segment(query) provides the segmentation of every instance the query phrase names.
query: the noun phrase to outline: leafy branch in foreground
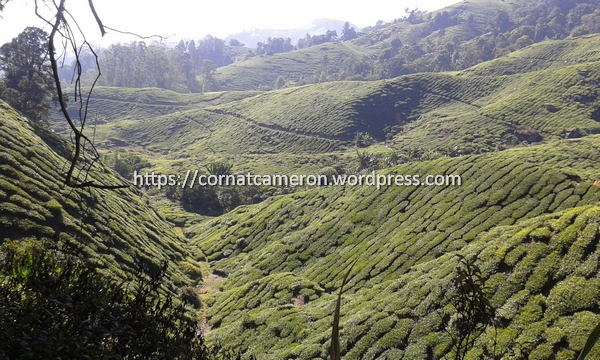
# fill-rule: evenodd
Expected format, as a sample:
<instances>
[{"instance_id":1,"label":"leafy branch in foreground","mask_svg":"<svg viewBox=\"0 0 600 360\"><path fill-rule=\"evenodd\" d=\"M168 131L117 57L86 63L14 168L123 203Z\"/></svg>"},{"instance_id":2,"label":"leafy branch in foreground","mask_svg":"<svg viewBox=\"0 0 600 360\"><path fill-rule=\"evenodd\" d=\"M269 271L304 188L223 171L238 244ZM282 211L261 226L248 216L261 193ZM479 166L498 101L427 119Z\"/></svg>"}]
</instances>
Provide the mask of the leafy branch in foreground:
<instances>
[{"instance_id":1,"label":"leafy branch in foreground","mask_svg":"<svg viewBox=\"0 0 600 360\"><path fill-rule=\"evenodd\" d=\"M590 334L588 338L584 347L578 357L577 360L584 360L586 357L588 355L595 345L600 339L600 324L598 324Z\"/></svg>"},{"instance_id":2,"label":"leafy branch in foreground","mask_svg":"<svg viewBox=\"0 0 600 360\"><path fill-rule=\"evenodd\" d=\"M208 359L208 352L196 321L188 312L184 304L173 299L172 295L160 295L160 289L164 282L166 263L157 273L146 275L141 266L132 282L122 282L106 276L82 261L61 251L50 249L37 239L22 241L6 241L0 248L0 346L0 357L13 359L34 358L63 358L144 359L157 358L180 359Z\"/></svg>"},{"instance_id":3,"label":"leafy branch in foreground","mask_svg":"<svg viewBox=\"0 0 600 360\"><path fill-rule=\"evenodd\" d=\"M451 317L447 326L446 331L452 340L451 345L455 360L463 360L476 341L485 331L488 326L493 324L495 317L496 310L490 303L489 299L485 286L485 281L478 266L461 255L456 255L461 259L457 270L457 274L453 281L454 293L449 299L450 305L454 308L455 312Z\"/></svg>"},{"instance_id":4,"label":"leafy branch in foreground","mask_svg":"<svg viewBox=\"0 0 600 360\"><path fill-rule=\"evenodd\" d=\"M330 360L340 360L341 358L340 340L339 333L340 312L343 289L352 270L359 258L357 258L349 267L349 268L343 279L342 283L336 303L332 328L330 355Z\"/></svg>"}]
</instances>

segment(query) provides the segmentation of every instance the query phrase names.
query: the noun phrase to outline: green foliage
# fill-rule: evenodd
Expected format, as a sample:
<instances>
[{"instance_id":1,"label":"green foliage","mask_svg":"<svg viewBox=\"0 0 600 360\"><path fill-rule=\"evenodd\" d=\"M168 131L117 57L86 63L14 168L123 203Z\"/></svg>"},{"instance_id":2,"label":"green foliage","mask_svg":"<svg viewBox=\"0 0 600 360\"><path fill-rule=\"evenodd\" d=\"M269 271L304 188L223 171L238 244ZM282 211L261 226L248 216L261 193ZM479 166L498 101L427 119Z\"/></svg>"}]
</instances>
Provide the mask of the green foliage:
<instances>
[{"instance_id":1,"label":"green foliage","mask_svg":"<svg viewBox=\"0 0 600 360\"><path fill-rule=\"evenodd\" d=\"M265 43L259 42L257 43L256 54L259 55L265 54L270 55L292 51L294 47L291 43L291 38L285 38L277 37L275 38L269 37Z\"/></svg>"},{"instance_id":2,"label":"green foliage","mask_svg":"<svg viewBox=\"0 0 600 360\"><path fill-rule=\"evenodd\" d=\"M571 281L561 282L576 273L584 277L593 277L597 268L593 224L584 234L580 231L597 219L598 209L583 204L595 204L598 194L597 186L578 180L545 167L560 163L552 160L556 155L577 156L554 145L543 145L478 156L466 156L405 164L386 170L393 174L457 173L463 175L463 186L446 188L392 187L378 191L368 188L331 188L315 189L268 200L254 207L241 207L223 216L192 227L188 232L215 268L229 276L206 315L214 329L209 336L230 342L241 337L249 340L241 347L254 346L256 351L276 358L297 357L303 360L327 356L335 296L324 293L300 306L285 307L294 297L294 281L314 281L329 292L339 284L351 259L361 257L347 281L346 291L352 294L340 309L340 350L343 357L360 358L405 352L413 358L427 358L429 353L449 356L452 342L438 313L454 313L451 307L443 310L439 289L447 285L459 263L454 254L477 259L490 304L498 311L498 334L489 326L475 342L467 357L475 352L507 357L513 347L515 352L545 354L548 346L543 334L549 329L559 329L580 341L581 334L555 321L593 310L597 285L592 282L570 287ZM582 350L577 343L557 340L551 344L555 352ZM245 315L251 316L247 326L242 328L237 319ZM576 203L566 200L574 194L587 194ZM584 325L585 337L593 326ZM557 195L568 188L570 196ZM280 278L283 284L273 283L272 278ZM561 203L557 208L550 207L555 200ZM279 288L290 289L277 296ZM381 320L383 329L373 325ZM562 301L568 308L558 308Z\"/></svg>"},{"instance_id":3,"label":"green foliage","mask_svg":"<svg viewBox=\"0 0 600 360\"><path fill-rule=\"evenodd\" d=\"M260 202L275 191L276 187L256 186L243 186L236 183L236 175L232 171L233 165L226 162L218 161L214 161L205 166L208 173L200 173L200 176L208 176L225 177L222 184L218 185L203 185L197 184L183 188L179 186L175 186L167 187L165 194L168 199L177 200L186 211L188 211L211 216L223 214L241 205L246 205ZM233 183L227 183L230 179L226 177L230 175L232 176Z\"/></svg>"},{"instance_id":4,"label":"green foliage","mask_svg":"<svg viewBox=\"0 0 600 360\"><path fill-rule=\"evenodd\" d=\"M218 176L221 175L229 175L231 174L231 170L233 167L233 165L225 162L212 162L206 166L206 168L209 174Z\"/></svg>"},{"instance_id":5,"label":"green foliage","mask_svg":"<svg viewBox=\"0 0 600 360\"><path fill-rule=\"evenodd\" d=\"M372 145L375 143L375 139L370 135L367 133L365 133L357 131L355 137L354 142L354 146L358 148L359 147L367 147Z\"/></svg>"},{"instance_id":6,"label":"green foliage","mask_svg":"<svg viewBox=\"0 0 600 360\"><path fill-rule=\"evenodd\" d=\"M330 353L330 360L341 360L340 342L339 335L340 311L341 306L343 289L350 274L354 266L359 259L358 257L350 266L346 274L343 278L336 304L332 326L331 344Z\"/></svg>"},{"instance_id":7,"label":"green foliage","mask_svg":"<svg viewBox=\"0 0 600 360\"><path fill-rule=\"evenodd\" d=\"M131 179L135 171L139 173L142 169L150 167L151 165L148 161L142 158L138 155L132 152L123 153L122 151L115 150L112 155L108 157L107 161L105 163L113 168L116 172L122 176L127 179Z\"/></svg>"},{"instance_id":8,"label":"green foliage","mask_svg":"<svg viewBox=\"0 0 600 360\"><path fill-rule=\"evenodd\" d=\"M287 87L263 93L246 91L183 95L157 89L100 88L91 103L98 116L94 135L105 148L137 148L153 156L153 170L179 175L208 162L208 173L306 173L339 174L382 169L381 174L461 174L462 186L438 187L391 186L383 189L327 187L274 197L254 206L244 206L291 190L224 188L169 189L179 203L159 204L159 212L181 226L196 224L184 230L190 244L177 236L161 217L129 191L77 197L59 189L56 156L44 156L47 147L17 140L33 132L26 126L9 119L2 128L0 164L0 228L11 237L44 236L75 240L117 274L130 273L136 256L167 258L179 264L171 270L175 284L166 289L206 309L206 320L212 328L208 339L223 341L227 349L272 358L310 359L327 357L336 285L342 280L347 264L358 257L354 272L344 281L349 296L339 309L340 354L349 359L465 357L574 359L598 321L598 187L593 185L600 156L598 95L598 36L552 41L542 40L587 32L597 24L594 7L570 2L469 1L431 14L408 9L405 18L373 29L351 41L330 42L272 55L247 54L247 59L225 66L224 50L215 38L202 43L181 42L177 51L187 56L211 89L243 90ZM439 292L461 268L474 279L454 288L455 306L445 304ZM206 257L216 273L203 279L196 259ZM194 286L215 280L216 274L223 277L212 293ZM455 255L477 260L480 272L469 270ZM93 210L84 222L76 217L84 200ZM492 308L498 310L495 330L484 320ZM222 216L213 218L186 214L182 208ZM475 295L477 307L464 307L465 294ZM110 171L98 169L93 175L113 178ZM464 339L458 350L451 350L459 335ZM434 74L424 72L468 69L460 72ZM397 77L383 81L358 82L337 80L369 80ZM478 291L485 282L487 303ZM272 47L279 49L279 39L270 39ZM367 147L357 153L353 144ZM143 219L134 224L122 219ZM467 315L455 315L460 307Z\"/></svg>"},{"instance_id":9,"label":"green foliage","mask_svg":"<svg viewBox=\"0 0 600 360\"><path fill-rule=\"evenodd\" d=\"M215 78L215 74L216 70L215 64L210 60L203 60L202 63L200 76L201 76L202 87L202 91L206 92L213 91L217 91L219 86L218 82Z\"/></svg>"},{"instance_id":10,"label":"green foliage","mask_svg":"<svg viewBox=\"0 0 600 360\"><path fill-rule=\"evenodd\" d=\"M0 99L4 99L7 103L30 119L39 121L46 118L50 109L50 103L53 98L53 91L54 87L49 64L47 60L48 42L48 34L42 30L34 27L28 27L9 43L0 46L0 71L4 73L0 78Z\"/></svg>"},{"instance_id":11,"label":"green foliage","mask_svg":"<svg viewBox=\"0 0 600 360\"><path fill-rule=\"evenodd\" d=\"M310 36L310 34L306 34L305 38L300 38L297 43L296 48L301 49L322 44L338 40L337 32L334 30L327 30L325 34L316 35Z\"/></svg>"},{"instance_id":12,"label":"green foliage","mask_svg":"<svg viewBox=\"0 0 600 360\"><path fill-rule=\"evenodd\" d=\"M284 80L283 76L279 76L275 81L273 88L277 90L277 89L281 89L285 87L286 83L285 78Z\"/></svg>"},{"instance_id":13,"label":"green foliage","mask_svg":"<svg viewBox=\"0 0 600 360\"><path fill-rule=\"evenodd\" d=\"M491 305L485 282L480 269L474 264L463 256L459 254L460 264L453 285L456 292L452 294L449 302L454 309L455 313L449 322L446 330L452 340L452 346L454 355L454 359L460 360L465 359L468 353L474 345L476 340L485 332L488 326L493 324L495 316L496 309Z\"/></svg>"},{"instance_id":14,"label":"green foliage","mask_svg":"<svg viewBox=\"0 0 600 360\"><path fill-rule=\"evenodd\" d=\"M578 357L577 360L584 360L589 353L596 344L600 338L600 324L594 328L594 329L590 334L590 335L584 347Z\"/></svg>"},{"instance_id":15,"label":"green foliage","mask_svg":"<svg viewBox=\"0 0 600 360\"><path fill-rule=\"evenodd\" d=\"M196 68L189 54L185 53L178 48L170 50L157 46L148 46L143 42L135 42L130 45L112 45L102 53L99 60L102 71L102 76L99 81L99 85L140 88L145 87L155 87L173 90L179 92L196 92L200 90L196 80ZM95 69L90 69L86 75L91 80Z\"/></svg>"},{"instance_id":16,"label":"green foliage","mask_svg":"<svg viewBox=\"0 0 600 360\"><path fill-rule=\"evenodd\" d=\"M11 359L59 357L121 359L165 357L172 359L208 359L208 351L197 329L196 321L190 316L183 304L178 304L171 295L163 296L159 295L159 288L164 281L166 263L158 273L147 275L139 270L131 283L123 283L102 274L71 255L48 249L35 240L21 243L12 241L2 244L0 266L0 309L0 353Z\"/></svg>"},{"instance_id":17,"label":"green foliage","mask_svg":"<svg viewBox=\"0 0 600 360\"><path fill-rule=\"evenodd\" d=\"M351 40L356 38L357 36L357 34L353 27L350 26L349 22L346 22L342 30L341 37L342 40Z\"/></svg>"},{"instance_id":18,"label":"green foliage","mask_svg":"<svg viewBox=\"0 0 600 360\"><path fill-rule=\"evenodd\" d=\"M175 232L174 228L149 205L149 199L133 188L113 191L82 189L65 189L63 182L65 158L53 151L36 133L36 128L4 103L0 102L0 193L6 195L0 197L0 230L2 237L17 240L28 237L49 238L61 243L65 243L97 260L102 269L122 278L135 271L135 259L143 258L152 269L159 267L161 261L188 261L194 264L196 256L186 247L183 238ZM168 291L175 293L178 287L193 281L175 264L167 269L170 280ZM100 179L106 184L117 184L122 182L114 171L97 165L87 174L89 178ZM76 176L86 176L82 173Z\"/></svg>"}]
</instances>

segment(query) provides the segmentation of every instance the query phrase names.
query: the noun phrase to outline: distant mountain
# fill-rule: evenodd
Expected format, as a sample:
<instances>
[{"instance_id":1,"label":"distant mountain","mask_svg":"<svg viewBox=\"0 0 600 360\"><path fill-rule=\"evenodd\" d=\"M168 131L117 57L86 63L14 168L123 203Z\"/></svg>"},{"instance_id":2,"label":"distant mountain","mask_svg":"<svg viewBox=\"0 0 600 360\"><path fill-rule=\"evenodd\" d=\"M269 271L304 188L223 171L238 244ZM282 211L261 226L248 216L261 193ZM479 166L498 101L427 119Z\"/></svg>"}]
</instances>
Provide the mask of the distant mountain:
<instances>
[{"instance_id":1,"label":"distant mountain","mask_svg":"<svg viewBox=\"0 0 600 360\"><path fill-rule=\"evenodd\" d=\"M295 29L260 29L254 28L250 30L231 35L224 40L228 41L231 39L236 39L250 48L254 48L258 42L263 42L270 37L276 37L291 38L293 44L296 44L300 38L304 38L306 34L315 35L323 34L329 30L333 30L337 31L338 36L340 35L345 21L328 19L317 19L312 22L311 26ZM358 26L351 24L358 31Z\"/></svg>"}]
</instances>

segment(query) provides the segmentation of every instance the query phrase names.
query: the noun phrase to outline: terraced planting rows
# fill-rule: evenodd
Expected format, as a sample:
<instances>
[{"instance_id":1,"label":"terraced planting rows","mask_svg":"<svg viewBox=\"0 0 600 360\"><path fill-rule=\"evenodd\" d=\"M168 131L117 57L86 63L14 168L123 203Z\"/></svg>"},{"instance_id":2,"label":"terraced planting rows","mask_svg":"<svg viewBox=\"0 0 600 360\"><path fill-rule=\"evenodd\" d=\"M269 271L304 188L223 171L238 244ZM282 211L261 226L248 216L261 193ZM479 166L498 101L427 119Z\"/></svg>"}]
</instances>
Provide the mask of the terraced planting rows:
<instances>
[{"instance_id":1,"label":"terraced planting rows","mask_svg":"<svg viewBox=\"0 0 600 360\"><path fill-rule=\"evenodd\" d=\"M463 178L463 185L458 187L391 187L378 191L370 187L348 188L336 187L304 192L272 201L260 207L239 209L240 222L234 226L217 227L227 223L229 216L207 223L200 245L217 268L232 273L239 264L235 257L267 246L273 249L253 259L252 263L263 271L293 271L303 268L303 273L328 262L330 270L317 269L316 277L328 277L328 271L340 271L334 264L346 262L347 258L337 258L336 246L342 246L349 237L361 244L361 252L366 255L383 247L398 257L385 260L392 272L400 263L404 267L423 259L411 255L411 260L404 259L399 248L393 251L389 242L384 246L378 242L392 238L402 242L401 249L409 249L413 242L429 243L434 239L440 253L448 248L459 247L493 224L511 224L520 219L596 201L598 194L590 182L582 182L574 175L564 174L555 169L543 168L502 154L488 156L452 158L400 166L393 171L399 173L431 174L435 173L460 174ZM380 266L370 274L370 281L377 280L377 276L385 276L387 267ZM243 249L236 248L235 241L245 237ZM261 225L253 217L258 214L268 219ZM338 245L321 244L324 240ZM385 204L376 208L372 203ZM361 239L370 239L366 245ZM433 254L421 248L422 252Z\"/></svg>"},{"instance_id":2,"label":"terraced planting rows","mask_svg":"<svg viewBox=\"0 0 600 360\"><path fill-rule=\"evenodd\" d=\"M111 87L96 87L90 99L88 111L88 128L108 123L110 127L127 120L145 120L178 112L193 109L197 109L237 100L256 95L260 93L256 91L240 92L225 92L198 94L180 94L169 90L154 88L147 88L135 89ZM64 121L59 111L52 113L50 122L57 131L66 131ZM70 103L69 114L76 119L80 118L79 113L82 103ZM85 106L81 109L85 112Z\"/></svg>"},{"instance_id":3,"label":"terraced planting rows","mask_svg":"<svg viewBox=\"0 0 600 360\"><path fill-rule=\"evenodd\" d=\"M125 125L120 128L115 136L132 144L138 145L154 150L177 152L180 158L184 158L194 155L200 158L210 154L214 155L233 156L237 154L300 153L319 153L337 150L344 148L346 143L340 140L302 134L263 127L236 117L205 110L190 110Z\"/></svg>"},{"instance_id":4,"label":"terraced planting rows","mask_svg":"<svg viewBox=\"0 0 600 360\"><path fill-rule=\"evenodd\" d=\"M461 78L450 75L436 74L420 74L391 80L374 82L337 82L306 86L270 92L240 101L209 108L240 116L266 126L279 126L289 131L299 131L326 136L343 136L351 140L357 131L367 132L381 140L384 134L383 129L387 126L399 125L414 120L423 114L451 102L458 102L477 108L478 106L470 104L490 94L502 85L502 79L496 81L482 78Z\"/></svg>"},{"instance_id":5,"label":"terraced planting rows","mask_svg":"<svg viewBox=\"0 0 600 360\"><path fill-rule=\"evenodd\" d=\"M209 108L208 110L220 111L241 116L260 125L269 126L277 126L287 131L295 131L327 137L339 137L349 140L353 140L355 130L359 129L357 114L352 105L354 100L370 95L377 87L377 83L353 82L333 82L322 84L305 86L275 91L262 94L253 98Z\"/></svg>"},{"instance_id":6,"label":"terraced planting rows","mask_svg":"<svg viewBox=\"0 0 600 360\"><path fill-rule=\"evenodd\" d=\"M276 127L288 131L324 137L344 137L351 140L357 131L366 132L383 141L385 126L404 125L404 133L395 139L398 148L418 146L434 149L459 147L465 153L490 151L506 146L517 145L524 141L531 142L561 138L576 128L583 130L582 135L600 132L597 85L600 81L598 77L600 62L591 62L583 64L567 66L557 69L494 77L475 75L466 72L450 74L418 74L377 82L337 82L280 90L206 109L229 114L266 127Z\"/></svg>"},{"instance_id":7,"label":"terraced planting rows","mask_svg":"<svg viewBox=\"0 0 600 360\"><path fill-rule=\"evenodd\" d=\"M245 339L243 345L268 358L311 358L322 356L327 349L334 295L348 264L358 257L358 262L350 278L348 288L355 295L344 311L343 347L349 358L373 358L403 354L408 358L426 358L430 354L443 352L443 344L448 342L425 303L437 308L440 299L434 288L449 283L455 263L450 254L457 252L472 255L473 249L500 248L509 241L492 238L516 234L523 240L522 229L545 219L543 215L598 202L600 194L597 187L573 174L566 174L558 169L562 161L548 161L548 167L525 161L527 149L515 149L491 155L448 158L399 166L389 171L400 174L461 174L464 185L457 187L391 187L378 191L374 188L322 188L271 199L260 205L240 208L215 220L194 226L188 232L218 272L229 275L221 293L212 301L208 315L213 328L211 335L223 339ZM496 305L509 307L511 297L541 299L533 295L541 293L546 297L562 288L548 278L549 272L529 278L543 269L532 271L537 263L531 259L544 258L566 244L561 238L576 243L578 236L564 221L550 231L540 230L534 233L546 239L538 252L526 254L530 237L505 267L492 267L502 259L481 257L482 262L487 262L488 275L514 273L515 281L507 288L502 288L497 276L493 278ZM524 324L509 322L503 345L507 349L514 345L515 329L530 329L531 323L542 318L551 319L535 328L544 333L555 320L565 324L575 312L582 312L591 330L594 314L586 315L583 310L594 311L599 294L594 293L592 302L575 306L573 312L532 314L523 302L514 303L510 321L521 313L537 319ZM580 342L553 342L561 349L576 349ZM574 268L566 272L560 281L576 273ZM553 153L555 146L549 146L539 152ZM589 247L585 252L585 257L598 250ZM587 265L597 269L597 258ZM576 151L571 151L571 161L576 161ZM544 341L536 337L533 348ZM553 255L548 261L562 262ZM533 291L527 284L537 281ZM531 293L520 293L526 287ZM559 258L568 253L561 250ZM588 296L582 286L579 291ZM435 271L418 270L424 267ZM562 155L559 148L554 155Z\"/></svg>"},{"instance_id":8,"label":"terraced planting rows","mask_svg":"<svg viewBox=\"0 0 600 360\"><path fill-rule=\"evenodd\" d=\"M441 42L449 44L456 40L465 42L478 36L485 32L490 22L500 9L511 12L513 6L523 1L499 0L489 0L473 2L461 2L438 11L448 11L462 19L461 23L447 27L443 36L438 33L437 28L425 24L410 24L404 21L393 23L381 29L368 33L350 41L326 43L286 53L271 55L261 55L217 69L216 79L221 83L221 90L253 90L261 87L272 88L279 75L283 76L290 86L303 78L311 83L316 82L322 72L332 71L337 72L344 68L344 61L348 59L359 61L366 58L371 60L375 59L386 49L390 48L391 39L399 38L406 47L413 43L415 31L422 38L419 42L426 48L429 39L433 43ZM473 22L470 28L463 23L469 14L473 15ZM433 53L422 58L426 61L429 57L433 58ZM434 10L432 16L439 12ZM247 46L254 47L254 43ZM326 54L327 60L323 62Z\"/></svg>"},{"instance_id":9,"label":"terraced planting rows","mask_svg":"<svg viewBox=\"0 0 600 360\"><path fill-rule=\"evenodd\" d=\"M565 172L576 174L581 177L583 181L594 181L599 177L600 173L598 166L600 162L600 135L592 135L582 138L557 141L552 142L546 145L511 149L509 153L515 158L541 166L546 166L561 170Z\"/></svg>"},{"instance_id":10,"label":"terraced planting rows","mask_svg":"<svg viewBox=\"0 0 600 360\"><path fill-rule=\"evenodd\" d=\"M473 14L473 22L471 28L466 27L464 22L454 25L445 28L445 35L440 35L436 28L429 36L421 31L418 32L423 35L421 42L426 43L428 38L431 42L436 42L442 39L443 43L455 36L463 43L474 37L484 33L490 22L498 11L505 11L510 13L513 7L522 4L523 0L488 0L484 1L461 1L430 13L434 16L446 10L464 21L469 15ZM381 49L389 47L389 40L397 36L404 44L411 44L410 31L414 29L421 29L427 26L426 24L410 24L404 21L400 21L389 25L381 29L369 33L352 40L353 44L366 47Z\"/></svg>"},{"instance_id":11,"label":"terraced planting rows","mask_svg":"<svg viewBox=\"0 0 600 360\"><path fill-rule=\"evenodd\" d=\"M563 138L575 128L578 137L600 132L600 108L597 89L600 82L595 46L600 36L538 44L490 63L460 73L416 74L383 81L369 82L338 82L310 85L262 93L254 92L232 92L183 95L155 89L129 89L99 88L90 113L109 122L87 130L94 131L97 144L104 148L124 147L128 149L144 149L153 154L169 154L167 160L155 157L152 161L160 168L180 168L180 164L197 163L267 154L312 155L348 151L357 132L368 133L381 142L385 139L384 129L388 126L401 125L404 131L395 137L390 147L401 150L420 147L443 154L464 154L494 151L521 144ZM573 53L582 55L581 61L591 61L574 65L569 63L546 70L520 69L520 56L552 59L554 63ZM269 162L256 158L256 162L265 163L252 170L281 168L281 161ZM515 62L514 75L501 75L503 66ZM235 165L247 167L247 162L234 161Z\"/></svg>"},{"instance_id":12,"label":"terraced planting rows","mask_svg":"<svg viewBox=\"0 0 600 360\"><path fill-rule=\"evenodd\" d=\"M183 269L192 269L195 265L197 255L188 250L184 239L175 233L173 227L148 205L149 201L136 189L104 190L95 189L77 190L64 187L62 174L66 171L67 160L56 153L38 137L26 120L18 115L4 103L0 102L0 228L2 239L18 240L29 237L50 239L79 246L87 258L97 260L104 269L120 276L130 275L136 269L136 261L140 260L155 268L163 259L170 262L169 272L174 285L179 286L195 283L200 279L196 275L186 274ZM125 182L110 171L98 169L90 174L91 178L101 179L109 186Z\"/></svg>"},{"instance_id":13,"label":"terraced planting rows","mask_svg":"<svg viewBox=\"0 0 600 360\"><path fill-rule=\"evenodd\" d=\"M324 61L325 55L327 65L337 69L341 68L346 59L361 60L363 56L372 56L372 52L366 49L355 46L347 42L341 43L327 43L291 52L272 55L261 55L217 69L215 79L221 83L221 90L236 91L255 90L262 86L272 88L279 75L283 75L286 81L297 82L303 77L309 77L315 74L320 75L325 66Z\"/></svg>"},{"instance_id":14,"label":"terraced planting rows","mask_svg":"<svg viewBox=\"0 0 600 360\"><path fill-rule=\"evenodd\" d=\"M396 273L394 278L374 285L358 287L344 296L341 325L341 349L345 359L420 359L441 358L447 353L450 342L443 319L452 313L446 301L458 263L457 254L476 259L492 292L491 303L497 310L499 325L495 328L488 328L469 353L468 358L476 358L485 354L501 357L523 357L531 359L574 359L583 346L590 332L599 322L600 281L597 276L600 251L598 245L600 210L597 206L586 206L534 218L509 226L501 226L481 234L471 243L461 249L412 267L405 273ZM335 300L335 294L329 294L318 284L292 273L273 274L260 278L256 280L230 289L225 282L226 291L218 296L211 315L218 327L211 336L218 336L221 341L235 343L247 348L246 353L256 354L265 359L293 358L298 359L326 358L330 343L331 321ZM600 351L597 347L589 356L594 359L600 356ZM363 271L359 265L353 272L355 276Z\"/></svg>"},{"instance_id":15,"label":"terraced planting rows","mask_svg":"<svg viewBox=\"0 0 600 360\"><path fill-rule=\"evenodd\" d=\"M564 67L600 61L600 50L597 48L600 43L600 35L594 34L575 38L556 41L551 41L534 44L523 49L511 53L503 57L482 63L464 71L464 73L473 74L484 76L497 76L508 75L538 71L543 70L556 70Z\"/></svg>"}]
</instances>

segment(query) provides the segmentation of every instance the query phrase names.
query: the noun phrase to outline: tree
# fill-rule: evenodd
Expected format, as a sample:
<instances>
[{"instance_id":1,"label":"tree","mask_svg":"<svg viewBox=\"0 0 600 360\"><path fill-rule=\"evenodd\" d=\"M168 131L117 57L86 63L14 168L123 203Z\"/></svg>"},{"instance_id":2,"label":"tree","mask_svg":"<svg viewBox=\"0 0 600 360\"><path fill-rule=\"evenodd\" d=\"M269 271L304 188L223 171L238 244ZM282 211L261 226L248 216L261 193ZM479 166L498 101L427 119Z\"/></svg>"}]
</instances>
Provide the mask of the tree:
<instances>
[{"instance_id":1,"label":"tree","mask_svg":"<svg viewBox=\"0 0 600 360\"><path fill-rule=\"evenodd\" d=\"M235 47L244 46L246 46L238 40L236 39L230 39L229 42L229 46Z\"/></svg>"},{"instance_id":2,"label":"tree","mask_svg":"<svg viewBox=\"0 0 600 360\"><path fill-rule=\"evenodd\" d=\"M0 81L0 97L6 101L14 108L18 110L31 119L39 121L46 117L49 111L53 91L51 71L48 61L48 34L39 28L28 27L9 43L4 44L0 49L0 70L5 72Z\"/></svg>"},{"instance_id":3,"label":"tree","mask_svg":"<svg viewBox=\"0 0 600 360\"><path fill-rule=\"evenodd\" d=\"M463 360L476 341L486 330L488 326L494 326L496 317L496 309L491 305L489 290L486 286L485 281L479 268L473 261L467 260L463 255L457 255L460 260L456 276L453 281L453 288L449 293L450 297L446 299L449 303L450 307L454 309L454 314L448 314L451 318L445 317L446 326L446 332L450 336L453 355L455 360Z\"/></svg>"},{"instance_id":4,"label":"tree","mask_svg":"<svg viewBox=\"0 0 600 360\"><path fill-rule=\"evenodd\" d=\"M341 36L343 40L351 40L357 37L357 34L353 27L350 26L349 22L345 22L342 31Z\"/></svg>"},{"instance_id":5,"label":"tree","mask_svg":"<svg viewBox=\"0 0 600 360\"><path fill-rule=\"evenodd\" d=\"M274 89L281 89L285 87L286 82L282 75L279 75L274 84Z\"/></svg>"},{"instance_id":6,"label":"tree","mask_svg":"<svg viewBox=\"0 0 600 360\"><path fill-rule=\"evenodd\" d=\"M390 43L391 47L393 50L397 50L401 48L403 45L402 41L398 38L393 38Z\"/></svg>"},{"instance_id":7,"label":"tree","mask_svg":"<svg viewBox=\"0 0 600 360\"><path fill-rule=\"evenodd\" d=\"M217 91L217 82L214 76L216 72L216 68L214 64L211 60L202 60L201 76L203 85L202 89L204 92L209 91Z\"/></svg>"},{"instance_id":8,"label":"tree","mask_svg":"<svg viewBox=\"0 0 600 360\"><path fill-rule=\"evenodd\" d=\"M534 43L529 36L525 35L521 36L516 42L516 45L518 49L520 49L528 46L533 44Z\"/></svg>"},{"instance_id":9,"label":"tree","mask_svg":"<svg viewBox=\"0 0 600 360\"><path fill-rule=\"evenodd\" d=\"M509 30L512 26L513 25L510 18L510 15L504 11L499 11L495 16L493 20L492 21L492 28L494 32L499 33L505 32Z\"/></svg>"},{"instance_id":10,"label":"tree","mask_svg":"<svg viewBox=\"0 0 600 360\"><path fill-rule=\"evenodd\" d=\"M418 7L414 8L416 9L410 10L407 6L405 9L405 13L407 16L406 18L410 24L417 24L423 22L423 15L422 11L418 9Z\"/></svg>"},{"instance_id":11,"label":"tree","mask_svg":"<svg viewBox=\"0 0 600 360\"><path fill-rule=\"evenodd\" d=\"M327 39L328 42L336 41L338 40L337 31L335 30L327 30L325 35Z\"/></svg>"}]
</instances>

